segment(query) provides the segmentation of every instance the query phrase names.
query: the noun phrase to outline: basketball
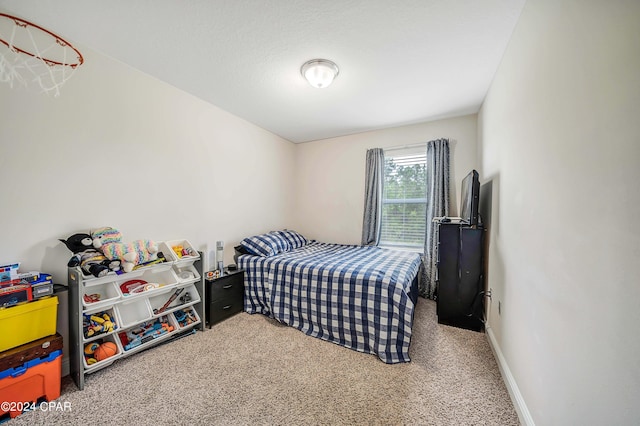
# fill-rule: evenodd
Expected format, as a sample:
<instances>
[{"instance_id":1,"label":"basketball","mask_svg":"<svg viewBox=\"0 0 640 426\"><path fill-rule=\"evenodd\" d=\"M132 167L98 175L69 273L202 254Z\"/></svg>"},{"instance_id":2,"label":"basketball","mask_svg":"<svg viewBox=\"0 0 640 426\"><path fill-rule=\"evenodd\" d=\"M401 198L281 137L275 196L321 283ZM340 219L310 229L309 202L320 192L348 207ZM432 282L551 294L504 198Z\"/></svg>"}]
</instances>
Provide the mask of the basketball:
<instances>
[{"instance_id":1,"label":"basketball","mask_svg":"<svg viewBox=\"0 0 640 426\"><path fill-rule=\"evenodd\" d=\"M98 347L94 352L94 356L97 361L101 361L116 354L118 352L116 344L112 342L105 342Z\"/></svg>"}]
</instances>

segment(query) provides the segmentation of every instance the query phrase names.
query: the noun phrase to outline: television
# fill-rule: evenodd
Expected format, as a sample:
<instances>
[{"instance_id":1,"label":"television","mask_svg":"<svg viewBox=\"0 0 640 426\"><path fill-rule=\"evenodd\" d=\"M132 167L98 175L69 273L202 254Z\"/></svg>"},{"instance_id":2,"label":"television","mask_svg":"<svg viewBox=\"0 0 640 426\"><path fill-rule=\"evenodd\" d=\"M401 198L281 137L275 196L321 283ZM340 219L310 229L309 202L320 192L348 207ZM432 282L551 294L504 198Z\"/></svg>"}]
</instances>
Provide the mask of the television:
<instances>
[{"instance_id":1,"label":"television","mask_svg":"<svg viewBox=\"0 0 640 426\"><path fill-rule=\"evenodd\" d=\"M479 192L480 188L478 171L473 170L462 180L461 191L461 197L460 212L461 222L474 227L478 226L479 222L478 203L479 205Z\"/></svg>"}]
</instances>

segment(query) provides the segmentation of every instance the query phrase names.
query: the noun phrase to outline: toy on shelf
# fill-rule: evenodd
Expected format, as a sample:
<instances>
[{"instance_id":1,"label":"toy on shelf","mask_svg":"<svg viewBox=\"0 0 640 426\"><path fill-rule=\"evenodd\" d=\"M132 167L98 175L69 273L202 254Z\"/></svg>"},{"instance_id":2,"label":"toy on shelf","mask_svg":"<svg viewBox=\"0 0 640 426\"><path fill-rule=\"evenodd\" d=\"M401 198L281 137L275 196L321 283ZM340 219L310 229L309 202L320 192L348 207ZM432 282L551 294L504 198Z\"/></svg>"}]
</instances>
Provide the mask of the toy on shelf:
<instances>
[{"instance_id":1,"label":"toy on shelf","mask_svg":"<svg viewBox=\"0 0 640 426\"><path fill-rule=\"evenodd\" d=\"M193 323L197 322L197 318L194 312L191 308L186 308L184 309L178 310L173 313L175 317L181 327L185 327Z\"/></svg>"},{"instance_id":2,"label":"toy on shelf","mask_svg":"<svg viewBox=\"0 0 640 426\"><path fill-rule=\"evenodd\" d=\"M167 316L163 316L154 320L145 322L141 324L136 328L119 333L119 337L126 352L127 351L139 346L152 340L174 331L174 327L170 323Z\"/></svg>"},{"instance_id":3,"label":"toy on shelf","mask_svg":"<svg viewBox=\"0 0 640 426\"><path fill-rule=\"evenodd\" d=\"M0 307L7 307L16 305L22 302L30 301L33 299L31 286L28 284L14 284L4 287L0 287Z\"/></svg>"},{"instance_id":4,"label":"toy on shelf","mask_svg":"<svg viewBox=\"0 0 640 426\"><path fill-rule=\"evenodd\" d=\"M182 304L184 304L188 303L192 300L190 295L189 292L187 292L179 299Z\"/></svg>"},{"instance_id":5,"label":"toy on shelf","mask_svg":"<svg viewBox=\"0 0 640 426\"><path fill-rule=\"evenodd\" d=\"M84 355L87 365L91 365L104 360L115 355L119 352L115 343L111 341L107 341L103 342L101 338L99 340L87 344L84 348Z\"/></svg>"},{"instance_id":6,"label":"toy on shelf","mask_svg":"<svg viewBox=\"0 0 640 426\"><path fill-rule=\"evenodd\" d=\"M97 361L94 356L94 353L96 349L100 346L100 341L95 341L85 345L84 352L84 354L87 365L91 365L97 362Z\"/></svg>"},{"instance_id":7,"label":"toy on shelf","mask_svg":"<svg viewBox=\"0 0 640 426\"><path fill-rule=\"evenodd\" d=\"M179 271L177 274L179 279L182 280L192 280L196 278L196 276L192 271L186 270L184 271Z\"/></svg>"},{"instance_id":8,"label":"toy on shelf","mask_svg":"<svg viewBox=\"0 0 640 426\"><path fill-rule=\"evenodd\" d=\"M90 235L85 233L78 233L72 235L65 240L59 239L73 254L67 265L69 267L75 267L79 266L85 275L92 275L96 277L101 277L112 271L116 272L120 271L120 261L117 259L109 259L105 256L93 246L93 241Z\"/></svg>"},{"instance_id":9,"label":"toy on shelf","mask_svg":"<svg viewBox=\"0 0 640 426\"><path fill-rule=\"evenodd\" d=\"M178 258L179 259L180 259L184 256L195 256L195 254L192 248L190 247L185 247L182 245L177 245L172 247L172 249Z\"/></svg>"},{"instance_id":10,"label":"toy on shelf","mask_svg":"<svg viewBox=\"0 0 640 426\"><path fill-rule=\"evenodd\" d=\"M160 314L161 313L165 311L170 305L184 290L184 288L179 288L171 295L165 304L161 307L153 310L154 315Z\"/></svg>"},{"instance_id":11,"label":"toy on shelf","mask_svg":"<svg viewBox=\"0 0 640 426\"><path fill-rule=\"evenodd\" d=\"M165 262L167 261L162 252L158 251L156 254L157 258L154 260L138 264L133 267L133 270L135 270L148 266Z\"/></svg>"},{"instance_id":12,"label":"toy on shelf","mask_svg":"<svg viewBox=\"0 0 640 426\"><path fill-rule=\"evenodd\" d=\"M0 282L13 280L17 278L20 265L20 262L0 266Z\"/></svg>"},{"instance_id":13,"label":"toy on shelf","mask_svg":"<svg viewBox=\"0 0 640 426\"><path fill-rule=\"evenodd\" d=\"M0 266L0 287L8 285L12 283L19 283L26 282L30 283L43 281L47 279L51 280L51 277L37 272L19 272L20 262L10 264Z\"/></svg>"},{"instance_id":14,"label":"toy on shelf","mask_svg":"<svg viewBox=\"0 0 640 426\"><path fill-rule=\"evenodd\" d=\"M108 358L118 353L117 345L113 342L108 341L103 343L96 348L94 352L94 357L98 362Z\"/></svg>"},{"instance_id":15,"label":"toy on shelf","mask_svg":"<svg viewBox=\"0 0 640 426\"><path fill-rule=\"evenodd\" d=\"M95 294L86 295L88 294L83 295L84 302L87 303L96 303L100 301L102 296L98 293L93 293Z\"/></svg>"},{"instance_id":16,"label":"toy on shelf","mask_svg":"<svg viewBox=\"0 0 640 426\"><path fill-rule=\"evenodd\" d=\"M141 293L147 291L153 290L162 287L166 284L156 283L148 283L147 281L139 279L135 279L126 281L120 285L120 289L124 297L132 294Z\"/></svg>"},{"instance_id":17,"label":"toy on shelf","mask_svg":"<svg viewBox=\"0 0 640 426\"><path fill-rule=\"evenodd\" d=\"M98 341L94 341L85 345L84 351L85 355L93 355L93 354L98 347L99 347L101 343Z\"/></svg>"},{"instance_id":18,"label":"toy on shelf","mask_svg":"<svg viewBox=\"0 0 640 426\"><path fill-rule=\"evenodd\" d=\"M131 272L137 264L138 265L156 261L158 258L158 246L151 240L137 240L127 243L122 242L122 235L120 231L111 227L104 227L93 231L91 235L94 248L99 249L106 258L113 260L120 260L122 263L122 269L126 272Z\"/></svg>"},{"instance_id":19,"label":"toy on shelf","mask_svg":"<svg viewBox=\"0 0 640 426\"><path fill-rule=\"evenodd\" d=\"M18 269L20 263L10 265L0 266L0 307L7 307L17 305L18 303L31 301L46 296L53 295L53 284L51 275L38 272L20 272Z\"/></svg>"},{"instance_id":20,"label":"toy on shelf","mask_svg":"<svg viewBox=\"0 0 640 426\"><path fill-rule=\"evenodd\" d=\"M83 314L83 329L85 338L90 338L102 334L110 333L118 328L117 324L112 320L111 315L105 311L100 313L88 314Z\"/></svg>"}]
</instances>

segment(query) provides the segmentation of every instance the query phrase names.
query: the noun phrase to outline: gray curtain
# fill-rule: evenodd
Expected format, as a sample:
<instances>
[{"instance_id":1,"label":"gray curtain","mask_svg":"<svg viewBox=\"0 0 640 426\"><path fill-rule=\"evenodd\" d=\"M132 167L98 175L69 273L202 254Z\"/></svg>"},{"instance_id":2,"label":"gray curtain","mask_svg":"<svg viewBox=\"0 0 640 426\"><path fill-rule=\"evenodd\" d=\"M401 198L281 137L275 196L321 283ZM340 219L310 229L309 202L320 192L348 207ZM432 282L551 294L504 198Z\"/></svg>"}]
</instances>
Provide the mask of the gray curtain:
<instances>
[{"instance_id":1,"label":"gray curtain","mask_svg":"<svg viewBox=\"0 0 640 426\"><path fill-rule=\"evenodd\" d=\"M419 280L419 292L421 296L431 299L435 297L437 270L436 262L438 257L436 252L438 239L437 234L437 224L433 223L433 217L449 216L449 192L449 139L440 139L428 142L426 163L427 175L427 195L426 228L424 255Z\"/></svg>"},{"instance_id":2,"label":"gray curtain","mask_svg":"<svg viewBox=\"0 0 640 426\"><path fill-rule=\"evenodd\" d=\"M377 246L379 242L381 229L382 203L382 194L384 163L384 156L383 149L380 148L368 149L366 154L365 189L365 200L361 244Z\"/></svg>"}]
</instances>

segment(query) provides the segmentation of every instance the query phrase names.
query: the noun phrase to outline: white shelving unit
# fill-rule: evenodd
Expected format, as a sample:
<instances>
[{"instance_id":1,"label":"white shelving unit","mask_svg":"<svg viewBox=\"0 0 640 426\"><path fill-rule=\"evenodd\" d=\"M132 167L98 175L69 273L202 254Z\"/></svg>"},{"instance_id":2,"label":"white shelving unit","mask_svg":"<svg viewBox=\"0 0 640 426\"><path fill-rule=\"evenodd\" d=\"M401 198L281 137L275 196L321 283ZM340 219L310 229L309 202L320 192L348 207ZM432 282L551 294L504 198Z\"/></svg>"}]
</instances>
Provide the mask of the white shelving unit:
<instances>
[{"instance_id":1,"label":"white shelving unit","mask_svg":"<svg viewBox=\"0 0 640 426\"><path fill-rule=\"evenodd\" d=\"M137 353L171 339L190 333L195 329L204 330L204 279L202 271L202 254L194 250L187 240L177 240L158 244L168 262L147 266L128 273L119 274L111 273L103 277L85 276L79 268L68 268L70 343L70 368L72 377L80 390L84 388L85 375L109 366L119 359ZM98 341L115 343L117 350L116 354L100 361L89 363L84 351L87 345ZM100 320L113 322L113 329L101 330L91 330L87 325L93 315L94 323ZM142 280L148 284L128 292L124 283ZM176 245L186 247L185 255L179 257L173 249ZM86 300L85 296L100 295Z\"/></svg>"}]
</instances>

